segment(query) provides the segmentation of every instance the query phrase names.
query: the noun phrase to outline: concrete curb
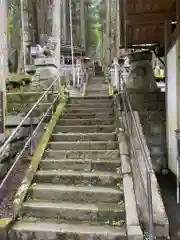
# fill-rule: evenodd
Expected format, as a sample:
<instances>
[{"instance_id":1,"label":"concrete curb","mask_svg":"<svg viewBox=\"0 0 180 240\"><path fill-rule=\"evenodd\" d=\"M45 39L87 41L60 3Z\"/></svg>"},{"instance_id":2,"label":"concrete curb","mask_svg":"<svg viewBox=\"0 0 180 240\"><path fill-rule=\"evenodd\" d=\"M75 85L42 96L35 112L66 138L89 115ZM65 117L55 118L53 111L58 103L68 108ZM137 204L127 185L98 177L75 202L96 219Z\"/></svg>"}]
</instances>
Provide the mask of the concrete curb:
<instances>
[{"instance_id":1,"label":"concrete curb","mask_svg":"<svg viewBox=\"0 0 180 240\"><path fill-rule=\"evenodd\" d=\"M142 232L138 216L134 187L133 183L132 172L130 164L129 154L127 154L128 149L127 142L125 134L121 132L118 137L119 139L119 147L120 151L121 167L123 176L123 180L124 196L125 200L126 220L127 232L128 240L143 240L143 232Z\"/></svg>"},{"instance_id":2,"label":"concrete curb","mask_svg":"<svg viewBox=\"0 0 180 240\"><path fill-rule=\"evenodd\" d=\"M143 233L140 224L138 216L136 201L135 194L134 186L133 182L132 171L130 163L129 152L126 135L120 115L117 108L115 108L116 114L116 119L117 123L116 124L118 137L119 147L120 153L121 167L123 178L124 197L125 201L126 220L126 224L127 234L128 240L143 240Z\"/></svg>"}]
</instances>

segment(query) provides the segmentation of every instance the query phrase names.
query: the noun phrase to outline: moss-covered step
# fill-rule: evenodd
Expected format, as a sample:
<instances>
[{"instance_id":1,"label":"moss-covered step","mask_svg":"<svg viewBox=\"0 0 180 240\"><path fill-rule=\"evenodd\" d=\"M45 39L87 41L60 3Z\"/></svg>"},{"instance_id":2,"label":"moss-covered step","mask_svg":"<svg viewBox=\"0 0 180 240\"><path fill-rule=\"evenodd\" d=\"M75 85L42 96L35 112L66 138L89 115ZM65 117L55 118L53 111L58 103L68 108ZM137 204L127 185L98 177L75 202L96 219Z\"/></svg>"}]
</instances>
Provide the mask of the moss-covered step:
<instances>
[{"instance_id":1,"label":"moss-covered step","mask_svg":"<svg viewBox=\"0 0 180 240\"><path fill-rule=\"evenodd\" d=\"M54 141L66 141L64 142L71 141L115 141L117 140L117 136L115 132L107 133L99 133L94 132L96 133L53 133L51 137L51 140Z\"/></svg>"},{"instance_id":2,"label":"moss-covered step","mask_svg":"<svg viewBox=\"0 0 180 240\"><path fill-rule=\"evenodd\" d=\"M44 240L50 240L48 239L57 240L61 239L63 240L70 239L85 240L90 239L107 240L112 239L110 240L115 240L119 239L123 240L127 240L126 232L124 227L101 225L88 225L90 224L62 223L62 224L54 222L42 220L40 221L36 220L32 221L31 220L27 221L21 220L14 226L13 230L9 235L9 240L18 240L22 238L26 240L30 239L39 240L43 239Z\"/></svg>"},{"instance_id":3,"label":"moss-covered step","mask_svg":"<svg viewBox=\"0 0 180 240\"><path fill-rule=\"evenodd\" d=\"M97 202L107 203L109 202L113 203L117 203L122 200L123 200L123 191L114 187L89 186L63 185L57 184L57 185L49 183L39 184L34 183L29 189L28 192L28 198L30 199L34 199L48 201L62 201L75 202L79 203L86 202L96 203Z\"/></svg>"},{"instance_id":4,"label":"moss-covered step","mask_svg":"<svg viewBox=\"0 0 180 240\"><path fill-rule=\"evenodd\" d=\"M74 108L67 107L65 110L66 113L80 113L78 112L85 113L96 113L96 112L100 113L104 113L111 114L113 112L113 108L94 108L92 105L91 107L77 108L74 107Z\"/></svg>"},{"instance_id":5,"label":"moss-covered step","mask_svg":"<svg viewBox=\"0 0 180 240\"><path fill-rule=\"evenodd\" d=\"M67 107L72 108L73 108L74 105L74 108L78 108L82 107L80 108L90 107L99 108L97 109L102 108L111 108L113 103L111 100L106 102L101 102L101 101L96 103L95 105L93 101L87 101L83 100L81 101L83 102L74 104L70 103L68 104Z\"/></svg>"},{"instance_id":6,"label":"moss-covered step","mask_svg":"<svg viewBox=\"0 0 180 240\"><path fill-rule=\"evenodd\" d=\"M87 105L85 104L90 105L94 106L93 105L94 103L94 105L98 104L96 105L101 104L105 105L107 104L111 104L109 105L113 104L113 101L111 97L110 98L104 97L95 96L93 97L71 97L69 100L69 104L83 104L80 106Z\"/></svg>"},{"instance_id":7,"label":"moss-covered step","mask_svg":"<svg viewBox=\"0 0 180 240\"><path fill-rule=\"evenodd\" d=\"M116 141L97 141L78 141L80 142L75 141L71 142L71 141L64 142L52 141L48 143L47 147L51 149L58 150L70 150L68 149L75 150L104 150L114 150L118 148L118 142Z\"/></svg>"},{"instance_id":8,"label":"moss-covered step","mask_svg":"<svg viewBox=\"0 0 180 240\"><path fill-rule=\"evenodd\" d=\"M64 125L65 126L57 125L54 130L54 132L59 133L73 133L77 132L81 133L96 132L96 133L101 132L110 133L114 131L114 125L74 125L70 126Z\"/></svg>"},{"instance_id":9,"label":"moss-covered step","mask_svg":"<svg viewBox=\"0 0 180 240\"><path fill-rule=\"evenodd\" d=\"M64 111L62 116L62 120L63 118L66 119L90 119L95 118L102 119L106 119L113 116L113 112L109 113L105 112L84 112L86 113L78 112L80 113L76 112L72 113L73 112L68 112Z\"/></svg>"},{"instance_id":10,"label":"moss-covered step","mask_svg":"<svg viewBox=\"0 0 180 240\"><path fill-rule=\"evenodd\" d=\"M23 205L21 212L22 216L26 217L41 218L48 220L54 219L58 222L63 220L78 221L87 221L91 224L99 222L106 223L111 223L114 221L125 220L125 209L124 202L122 201L118 203L93 203L95 204L90 203L86 203L62 202L50 202L27 200Z\"/></svg>"},{"instance_id":11,"label":"moss-covered step","mask_svg":"<svg viewBox=\"0 0 180 240\"><path fill-rule=\"evenodd\" d=\"M115 159L115 160L119 159L119 150L57 150L47 149L44 154L45 159L46 158L63 159L69 159L67 158L74 159L102 159L106 160Z\"/></svg>"},{"instance_id":12,"label":"moss-covered step","mask_svg":"<svg viewBox=\"0 0 180 240\"><path fill-rule=\"evenodd\" d=\"M119 169L120 165L121 165L120 160L104 160L94 159L96 160L88 159L42 159L39 167L42 170L56 170L60 169L67 170L85 171L104 171L115 172Z\"/></svg>"},{"instance_id":13,"label":"moss-covered step","mask_svg":"<svg viewBox=\"0 0 180 240\"><path fill-rule=\"evenodd\" d=\"M37 171L34 178L34 182L37 183L46 183L70 185L80 186L84 186L88 185L93 186L116 186L121 180L122 176L118 173L109 172L91 171L86 171L82 172L73 170L55 170L49 169L51 170L41 170Z\"/></svg>"},{"instance_id":14,"label":"moss-covered step","mask_svg":"<svg viewBox=\"0 0 180 240\"><path fill-rule=\"evenodd\" d=\"M68 126L75 125L101 125L99 124L106 125L112 125L114 123L114 119L112 118L108 118L102 119L95 118L91 119L60 119L60 122L59 120L58 124L63 125L70 125Z\"/></svg>"}]
</instances>

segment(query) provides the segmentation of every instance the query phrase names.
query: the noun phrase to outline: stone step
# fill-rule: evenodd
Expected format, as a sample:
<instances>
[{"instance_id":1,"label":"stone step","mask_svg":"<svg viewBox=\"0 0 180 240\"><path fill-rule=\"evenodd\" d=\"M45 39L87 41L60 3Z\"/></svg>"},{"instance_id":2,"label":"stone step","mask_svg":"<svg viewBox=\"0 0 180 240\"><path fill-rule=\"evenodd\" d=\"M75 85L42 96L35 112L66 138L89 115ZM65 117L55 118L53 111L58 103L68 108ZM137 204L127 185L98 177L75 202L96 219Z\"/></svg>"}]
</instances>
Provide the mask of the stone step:
<instances>
[{"instance_id":1,"label":"stone step","mask_svg":"<svg viewBox=\"0 0 180 240\"><path fill-rule=\"evenodd\" d=\"M107 96L105 97L100 97L98 96L94 97L90 97L84 96L86 97L72 97L68 100L71 101L82 101L80 102L85 101L92 101L92 100L97 102L98 99L98 102L111 101L112 101L112 97Z\"/></svg>"},{"instance_id":2,"label":"stone step","mask_svg":"<svg viewBox=\"0 0 180 240\"><path fill-rule=\"evenodd\" d=\"M113 134L113 132L111 133L53 133L51 139L51 141L66 141L64 142L71 141L117 141L117 137L115 131Z\"/></svg>"},{"instance_id":3,"label":"stone step","mask_svg":"<svg viewBox=\"0 0 180 240\"><path fill-rule=\"evenodd\" d=\"M39 168L42 170L56 170L60 169L67 170L86 171L90 171L94 170L99 171L108 171L115 172L119 169L120 165L120 160L101 160L81 159L58 159L60 160L52 159L44 159L42 160L41 160Z\"/></svg>"},{"instance_id":4,"label":"stone step","mask_svg":"<svg viewBox=\"0 0 180 240\"><path fill-rule=\"evenodd\" d=\"M45 201L53 201L60 202L64 201L80 203L86 202L97 203L95 202L113 203L117 203L123 200L123 191L120 189L108 187L83 186L54 185L52 184L34 184L29 188L28 192L29 198L32 199L40 200Z\"/></svg>"},{"instance_id":5,"label":"stone step","mask_svg":"<svg viewBox=\"0 0 180 240\"><path fill-rule=\"evenodd\" d=\"M92 97L101 96L101 97L109 95L108 94L108 92L104 93L97 92L97 93L92 92L88 93L87 91L87 96Z\"/></svg>"},{"instance_id":6,"label":"stone step","mask_svg":"<svg viewBox=\"0 0 180 240\"><path fill-rule=\"evenodd\" d=\"M113 112L113 108L98 108L90 107L86 107L84 108L66 108L64 111L64 113L111 113Z\"/></svg>"},{"instance_id":7,"label":"stone step","mask_svg":"<svg viewBox=\"0 0 180 240\"><path fill-rule=\"evenodd\" d=\"M36 172L36 173L33 181L37 183L43 183L62 184L67 185L84 186L88 185L97 186L115 186L119 183L121 182L122 176L121 174L117 174L112 172L102 172L98 171L88 172L84 172L69 170L40 170Z\"/></svg>"},{"instance_id":8,"label":"stone step","mask_svg":"<svg viewBox=\"0 0 180 240\"><path fill-rule=\"evenodd\" d=\"M92 125L94 126L90 125L89 126L87 125L75 125L69 126L65 125L67 126L56 125L55 130L54 128L54 132L59 133L77 133L75 132L82 133L88 133L97 132L95 133L102 132L109 133L113 132L115 128L114 125Z\"/></svg>"},{"instance_id":9,"label":"stone step","mask_svg":"<svg viewBox=\"0 0 180 240\"><path fill-rule=\"evenodd\" d=\"M113 104L113 100L111 99L106 98L102 98L102 99L95 96L96 97L91 97L90 99L90 96L88 100L87 98L86 100L82 98L73 98L71 97L68 102L68 104L80 104L84 105L89 104L87 105L92 104L90 105L100 104L104 105L109 104Z\"/></svg>"},{"instance_id":10,"label":"stone step","mask_svg":"<svg viewBox=\"0 0 180 240\"><path fill-rule=\"evenodd\" d=\"M104 118L106 119L110 117L111 119L113 115L113 112L108 112L110 113L104 112L83 112L85 113L80 112L76 113L77 112L71 113L73 112L65 112L61 115L61 119L90 119L94 118L97 119L97 118L99 119Z\"/></svg>"},{"instance_id":11,"label":"stone step","mask_svg":"<svg viewBox=\"0 0 180 240\"><path fill-rule=\"evenodd\" d=\"M71 100L71 98L69 99L68 104L72 105L76 104L74 105L88 106L86 105L91 106L110 106L112 107L114 102L113 101L112 99L106 99L102 100L95 97L93 97L87 100L79 99L77 99Z\"/></svg>"},{"instance_id":12,"label":"stone step","mask_svg":"<svg viewBox=\"0 0 180 240\"><path fill-rule=\"evenodd\" d=\"M97 96L100 96L101 93L105 93L107 97L108 95L107 92L108 94L108 89L107 84L105 88L104 87L103 89L101 84L96 85L98 84L92 84L88 87L87 85L87 93L96 93Z\"/></svg>"},{"instance_id":13,"label":"stone step","mask_svg":"<svg viewBox=\"0 0 180 240\"><path fill-rule=\"evenodd\" d=\"M87 91L87 96L108 96L108 90L106 89L107 90L97 89L87 89L86 93Z\"/></svg>"},{"instance_id":14,"label":"stone step","mask_svg":"<svg viewBox=\"0 0 180 240\"><path fill-rule=\"evenodd\" d=\"M119 150L68 150L70 151L64 150L57 150L47 149L44 154L45 159L46 158L61 159L94 159L92 160L99 159L109 160L114 159L119 159Z\"/></svg>"},{"instance_id":15,"label":"stone step","mask_svg":"<svg viewBox=\"0 0 180 240\"><path fill-rule=\"evenodd\" d=\"M100 103L96 101L97 102L84 102L77 104L69 104L69 103L65 106L68 108L76 108L74 109L83 108L92 108L92 107L96 109L103 108L111 108L113 106L113 102L111 101L112 102L107 102L101 103L100 101Z\"/></svg>"},{"instance_id":16,"label":"stone step","mask_svg":"<svg viewBox=\"0 0 180 240\"><path fill-rule=\"evenodd\" d=\"M47 240L54 239L52 240L66 239L91 240L89 239L108 240L125 240L127 239L125 227L124 226L118 227L109 226L105 225L99 225L79 224L75 224L69 223L71 224L64 223L60 224L53 222L49 222L45 220L37 221L32 221L30 218L25 220L21 220L16 223L13 228L11 235L10 240L18 240L23 238L25 240L31 239L38 240Z\"/></svg>"},{"instance_id":17,"label":"stone step","mask_svg":"<svg viewBox=\"0 0 180 240\"><path fill-rule=\"evenodd\" d=\"M69 126L74 125L110 125L114 123L114 119L112 118L106 118L100 119L96 118L98 119L60 119L57 123L57 124L64 125L71 125Z\"/></svg>"},{"instance_id":18,"label":"stone step","mask_svg":"<svg viewBox=\"0 0 180 240\"><path fill-rule=\"evenodd\" d=\"M58 221L59 219L63 220L78 221L86 221L90 222L92 221L97 223L110 221L110 223L114 221L125 220L125 216L124 205L123 201L118 204L104 203L91 204L89 203L80 203L80 204L72 202L60 202L55 203L39 201L27 201L23 204L23 208L21 210L21 214L26 217L41 218L50 219L54 219Z\"/></svg>"},{"instance_id":19,"label":"stone step","mask_svg":"<svg viewBox=\"0 0 180 240\"><path fill-rule=\"evenodd\" d=\"M48 148L56 150L91 150L111 150L118 149L118 142L114 141L107 141L109 142L103 141L97 141L99 142L93 141L86 141L88 142L83 141L79 141L69 142L71 141L64 142L60 142L56 141L58 142L49 142L47 146Z\"/></svg>"}]
</instances>

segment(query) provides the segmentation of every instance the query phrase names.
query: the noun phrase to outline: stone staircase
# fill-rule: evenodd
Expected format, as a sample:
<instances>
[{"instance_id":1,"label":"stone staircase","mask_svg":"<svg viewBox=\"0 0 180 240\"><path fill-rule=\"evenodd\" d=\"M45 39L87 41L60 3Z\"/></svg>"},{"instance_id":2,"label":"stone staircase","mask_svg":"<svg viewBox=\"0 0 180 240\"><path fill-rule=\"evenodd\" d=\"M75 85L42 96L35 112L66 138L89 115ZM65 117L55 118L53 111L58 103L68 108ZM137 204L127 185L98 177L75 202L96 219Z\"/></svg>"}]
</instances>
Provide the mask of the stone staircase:
<instances>
[{"instance_id":1,"label":"stone staircase","mask_svg":"<svg viewBox=\"0 0 180 240\"><path fill-rule=\"evenodd\" d=\"M113 99L104 96L104 90L99 92L100 97L94 94L92 97L78 98L70 98L68 103L61 117L58 121L53 131L52 136L42 157L38 170L35 175L20 212L19 217L9 233L9 240L18 240L22 239L27 240L56 240L60 239L65 240L119 240L128 239L127 235L126 216L125 206L119 147L117 136L115 130L113 106ZM92 87L86 92L90 95Z\"/></svg>"},{"instance_id":2,"label":"stone staircase","mask_svg":"<svg viewBox=\"0 0 180 240\"><path fill-rule=\"evenodd\" d=\"M102 76L98 76L94 77L90 79L87 87L86 94L88 96L107 96L107 89L108 85L103 83L104 79Z\"/></svg>"}]
</instances>

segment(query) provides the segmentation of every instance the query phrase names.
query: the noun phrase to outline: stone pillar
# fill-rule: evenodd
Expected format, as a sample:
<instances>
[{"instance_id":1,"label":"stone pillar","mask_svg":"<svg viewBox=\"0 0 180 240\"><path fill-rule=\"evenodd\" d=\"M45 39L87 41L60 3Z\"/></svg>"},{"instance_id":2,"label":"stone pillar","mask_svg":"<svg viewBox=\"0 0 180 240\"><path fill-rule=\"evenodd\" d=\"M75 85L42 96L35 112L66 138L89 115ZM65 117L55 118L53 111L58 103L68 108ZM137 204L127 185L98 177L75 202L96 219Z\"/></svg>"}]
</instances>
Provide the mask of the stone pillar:
<instances>
[{"instance_id":1,"label":"stone pillar","mask_svg":"<svg viewBox=\"0 0 180 240\"><path fill-rule=\"evenodd\" d=\"M179 57L180 53L180 40L177 40L176 44L173 47L168 53L167 56L167 70L166 85L167 83L166 92L166 113L167 134L167 139L168 161L168 166L171 171L175 174L176 174L176 158L178 154L177 151L177 143L175 131L176 129L180 128L180 61Z\"/></svg>"},{"instance_id":2,"label":"stone pillar","mask_svg":"<svg viewBox=\"0 0 180 240\"><path fill-rule=\"evenodd\" d=\"M151 63L152 57L152 56L151 52L140 52L132 54L131 54L129 58L130 58L130 63L131 65L130 70L130 74L127 83L127 88L130 89L138 91L147 92L153 92L157 90L158 89L157 86L153 71Z\"/></svg>"}]
</instances>

